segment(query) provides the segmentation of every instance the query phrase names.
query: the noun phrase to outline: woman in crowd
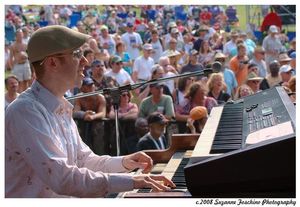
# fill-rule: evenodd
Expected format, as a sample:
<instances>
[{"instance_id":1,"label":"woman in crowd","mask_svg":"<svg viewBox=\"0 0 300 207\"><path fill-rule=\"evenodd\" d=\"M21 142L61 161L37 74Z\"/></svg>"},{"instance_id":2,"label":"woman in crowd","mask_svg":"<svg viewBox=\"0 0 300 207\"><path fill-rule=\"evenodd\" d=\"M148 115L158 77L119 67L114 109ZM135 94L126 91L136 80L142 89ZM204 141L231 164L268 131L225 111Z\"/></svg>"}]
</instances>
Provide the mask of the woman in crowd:
<instances>
[{"instance_id":1,"label":"woman in crowd","mask_svg":"<svg viewBox=\"0 0 300 207\"><path fill-rule=\"evenodd\" d=\"M123 92L120 96L120 103L118 111L118 115L119 119L129 119L134 120L137 118L138 114L138 106L134 103L131 102L131 94L128 92ZM115 112L112 105L112 107L109 114L109 118L111 119L115 119Z\"/></svg>"},{"instance_id":2,"label":"woman in crowd","mask_svg":"<svg viewBox=\"0 0 300 207\"><path fill-rule=\"evenodd\" d=\"M215 53L211 48L208 41L207 40L203 40L200 46L198 60L198 62L204 66L204 67L213 60Z\"/></svg>"},{"instance_id":3,"label":"woman in crowd","mask_svg":"<svg viewBox=\"0 0 300 207\"><path fill-rule=\"evenodd\" d=\"M116 45L116 55L120 56L122 59L123 64L123 68L130 76L132 73L132 68L133 64L131 59L128 53L126 52L125 51L125 47L124 43L120 42L119 41Z\"/></svg>"},{"instance_id":4,"label":"woman in crowd","mask_svg":"<svg viewBox=\"0 0 300 207\"><path fill-rule=\"evenodd\" d=\"M186 104L183 106L177 105L175 109L176 109L176 114L175 114L177 122L178 121L182 121L186 122L189 116L189 111L190 113L191 109L197 106L205 106L209 114L210 112L213 107L218 105L217 101L213 98L211 97L207 97L207 90L206 86L202 83L198 82L194 82L190 87L185 97L187 100Z\"/></svg>"},{"instance_id":5,"label":"woman in crowd","mask_svg":"<svg viewBox=\"0 0 300 207\"><path fill-rule=\"evenodd\" d=\"M252 90L247 84L244 84L239 87L238 88L235 96L235 100L239 99L240 98L248 96L254 94L254 92Z\"/></svg>"},{"instance_id":6,"label":"woman in crowd","mask_svg":"<svg viewBox=\"0 0 300 207\"><path fill-rule=\"evenodd\" d=\"M175 105L179 105L184 106L186 103L187 99L185 99L185 95L188 91L189 86L195 81L194 77L182 77L184 78L180 78L178 82L178 88L177 88L174 90L172 96L173 94L174 103Z\"/></svg>"},{"instance_id":7,"label":"woman in crowd","mask_svg":"<svg viewBox=\"0 0 300 207\"><path fill-rule=\"evenodd\" d=\"M230 99L230 95L225 92L224 92L226 88L226 84L224 81L223 75L220 73L213 73L209 78L207 83L209 91L208 93L208 97L213 97L216 101L217 99L218 104L222 104L226 102Z\"/></svg>"}]
</instances>

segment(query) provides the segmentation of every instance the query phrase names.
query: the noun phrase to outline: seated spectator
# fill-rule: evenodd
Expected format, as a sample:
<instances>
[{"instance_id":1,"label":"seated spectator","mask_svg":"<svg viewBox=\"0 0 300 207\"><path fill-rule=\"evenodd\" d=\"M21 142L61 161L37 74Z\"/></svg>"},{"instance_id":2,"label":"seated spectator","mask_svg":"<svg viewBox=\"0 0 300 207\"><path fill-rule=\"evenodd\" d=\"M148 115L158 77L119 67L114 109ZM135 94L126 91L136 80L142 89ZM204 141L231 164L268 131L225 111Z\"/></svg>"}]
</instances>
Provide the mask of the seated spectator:
<instances>
[{"instance_id":1,"label":"seated spectator","mask_svg":"<svg viewBox=\"0 0 300 207\"><path fill-rule=\"evenodd\" d=\"M282 65L279 70L279 73L281 77L282 83L281 81L280 85L285 86L289 87L288 86L288 83L292 76L292 72L293 70L290 65Z\"/></svg>"},{"instance_id":2,"label":"seated spectator","mask_svg":"<svg viewBox=\"0 0 300 207\"><path fill-rule=\"evenodd\" d=\"M163 114L155 112L155 113L150 114L148 118L147 119L149 127L149 132L140 139L137 144L137 149L140 150L146 150L155 149L160 150L167 149L169 144L164 134L168 120L168 119L165 118Z\"/></svg>"},{"instance_id":3,"label":"seated spectator","mask_svg":"<svg viewBox=\"0 0 300 207\"><path fill-rule=\"evenodd\" d=\"M275 60L271 62L269 66L270 72L271 73L267 75L266 78L263 79L260 85L260 89L263 90L274 87L275 86L279 85L282 80L280 75L279 74L280 65L278 61L276 60Z\"/></svg>"},{"instance_id":4,"label":"seated spectator","mask_svg":"<svg viewBox=\"0 0 300 207\"><path fill-rule=\"evenodd\" d=\"M253 94L253 92L251 88L246 84L243 84L239 87L238 88L234 99L236 100L242 98Z\"/></svg>"},{"instance_id":5,"label":"seated spectator","mask_svg":"<svg viewBox=\"0 0 300 207\"><path fill-rule=\"evenodd\" d=\"M197 106L203 106L207 108L208 113L210 113L210 112L213 107L218 105L217 101L214 98L206 96L207 92L206 86L202 83L198 82L194 82L190 87L185 97L187 100L186 104L183 106L177 105L176 108L176 120L186 122L189 116L189 113L191 109Z\"/></svg>"},{"instance_id":6,"label":"seated spectator","mask_svg":"<svg viewBox=\"0 0 300 207\"><path fill-rule=\"evenodd\" d=\"M205 107L201 106L197 106L192 109L189 114L189 118L187 120L187 124L186 124L191 134L200 133L201 133L203 129L208 118L208 115L207 110Z\"/></svg>"},{"instance_id":7,"label":"seated spectator","mask_svg":"<svg viewBox=\"0 0 300 207\"><path fill-rule=\"evenodd\" d=\"M251 89L254 92L252 93L256 93L260 91L260 84L263 79L262 77L257 76L257 74L253 72L250 72L248 75L246 83Z\"/></svg>"},{"instance_id":8,"label":"seated spectator","mask_svg":"<svg viewBox=\"0 0 300 207\"><path fill-rule=\"evenodd\" d=\"M104 132L104 123L99 121L93 121L104 118L106 115L106 102L104 96L100 94L95 95L82 98L76 99L74 108L73 117L79 120L78 126L79 124L80 134L86 144L90 146L90 147L95 153L100 155L105 153L104 150L104 136L103 138ZM95 92L95 87L94 83L92 79L86 76L83 81L81 89L82 93Z\"/></svg>"},{"instance_id":9,"label":"seated spectator","mask_svg":"<svg viewBox=\"0 0 300 207\"><path fill-rule=\"evenodd\" d=\"M7 106L19 96L18 90L19 84L19 82L16 76L12 75L11 75L6 78L5 79L5 87L7 91L5 94L5 108L6 110Z\"/></svg>"},{"instance_id":10,"label":"seated spectator","mask_svg":"<svg viewBox=\"0 0 300 207\"><path fill-rule=\"evenodd\" d=\"M112 56L111 59L110 63L111 63L112 70L106 73L105 72L105 76L111 77L115 79L120 86L128 84L132 84L134 83L129 74L122 68L123 64L122 60L120 56Z\"/></svg>"},{"instance_id":11,"label":"seated spectator","mask_svg":"<svg viewBox=\"0 0 300 207\"><path fill-rule=\"evenodd\" d=\"M208 93L208 97L213 97L218 103L219 104L223 104L227 102L230 98L230 95L223 91L226 91L226 84L224 81L223 75L220 73L213 73L209 78L207 83L209 91Z\"/></svg>"},{"instance_id":12,"label":"seated spectator","mask_svg":"<svg viewBox=\"0 0 300 207\"><path fill-rule=\"evenodd\" d=\"M138 106L134 103L131 102L131 96L130 92L122 92L122 94L120 96L120 102L118 110L118 118L128 120L126 119L131 119L133 120L137 118L138 114ZM115 112L112 105L112 107L109 114L109 118L111 119L115 119Z\"/></svg>"},{"instance_id":13,"label":"seated spectator","mask_svg":"<svg viewBox=\"0 0 300 207\"><path fill-rule=\"evenodd\" d=\"M154 112L159 112L163 114L167 119L171 120L171 118L175 115L174 113L173 102L171 97L163 94L163 83L153 83L155 84L150 84L150 91L152 95L142 100L139 107L139 117L143 117L145 118Z\"/></svg>"}]
</instances>

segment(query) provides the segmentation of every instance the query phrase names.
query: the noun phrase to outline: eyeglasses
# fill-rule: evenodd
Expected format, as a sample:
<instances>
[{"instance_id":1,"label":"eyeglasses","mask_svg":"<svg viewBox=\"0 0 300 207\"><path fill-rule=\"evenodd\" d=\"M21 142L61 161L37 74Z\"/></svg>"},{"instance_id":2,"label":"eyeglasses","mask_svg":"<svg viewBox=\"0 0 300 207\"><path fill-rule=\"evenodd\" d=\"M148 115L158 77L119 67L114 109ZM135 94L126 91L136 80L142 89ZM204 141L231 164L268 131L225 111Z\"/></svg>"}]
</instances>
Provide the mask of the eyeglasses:
<instances>
[{"instance_id":1,"label":"eyeglasses","mask_svg":"<svg viewBox=\"0 0 300 207\"><path fill-rule=\"evenodd\" d=\"M254 80L252 81L251 82L255 84L259 84L260 81Z\"/></svg>"},{"instance_id":2,"label":"eyeglasses","mask_svg":"<svg viewBox=\"0 0 300 207\"><path fill-rule=\"evenodd\" d=\"M47 58L50 57L61 57L72 54L73 57L79 59L81 59L83 55L83 51L79 49L78 49L76 50L75 50L69 53L61 54L56 54L49 56L45 57L44 60L39 64L42 65L43 65Z\"/></svg>"},{"instance_id":3,"label":"eyeglasses","mask_svg":"<svg viewBox=\"0 0 300 207\"><path fill-rule=\"evenodd\" d=\"M104 67L104 65L96 65L97 68Z\"/></svg>"},{"instance_id":4,"label":"eyeglasses","mask_svg":"<svg viewBox=\"0 0 300 207\"><path fill-rule=\"evenodd\" d=\"M122 65L124 63L122 62L115 62L116 65Z\"/></svg>"},{"instance_id":5,"label":"eyeglasses","mask_svg":"<svg viewBox=\"0 0 300 207\"><path fill-rule=\"evenodd\" d=\"M125 97L130 95L128 93L124 93L120 96Z\"/></svg>"}]
</instances>

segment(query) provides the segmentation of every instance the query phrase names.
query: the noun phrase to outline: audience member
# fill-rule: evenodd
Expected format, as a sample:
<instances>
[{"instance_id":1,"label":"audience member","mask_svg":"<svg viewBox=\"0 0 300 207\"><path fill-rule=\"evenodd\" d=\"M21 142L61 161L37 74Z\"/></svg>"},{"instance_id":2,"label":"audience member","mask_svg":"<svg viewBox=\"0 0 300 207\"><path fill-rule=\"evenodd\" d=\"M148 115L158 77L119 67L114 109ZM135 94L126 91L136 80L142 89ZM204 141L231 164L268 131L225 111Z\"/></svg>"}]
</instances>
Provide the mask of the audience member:
<instances>
[{"instance_id":1,"label":"audience member","mask_svg":"<svg viewBox=\"0 0 300 207\"><path fill-rule=\"evenodd\" d=\"M153 112L155 113L150 114L147 119L149 127L149 132L142 137L138 142L137 145L137 149L140 150L151 150L149 149L163 150L168 148L168 141L164 134L165 130L166 130L166 126L169 120L165 118L163 114L157 112Z\"/></svg>"},{"instance_id":2,"label":"audience member","mask_svg":"<svg viewBox=\"0 0 300 207\"><path fill-rule=\"evenodd\" d=\"M225 92L224 92L226 88L226 84L224 81L224 79L222 73L214 73L210 75L210 76L207 83L208 88L208 92L207 96L210 97L214 98L218 103L219 104L223 104L227 102L230 98L231 96Z\"/></svg>"},{"instance_id":3,"label":"audience member","mask_svg":"<svg viewBox=\"0 0 300 207\"><path fill-rule=\"evenodd\" d=\"M12 75L11 75L6 78L5 79L5 87L7 91L6 90L5 97L5 108L6 110L7 106L19 96L18 90L19 84L19 82L16 76Z\"/></svg>"}]
</instances>

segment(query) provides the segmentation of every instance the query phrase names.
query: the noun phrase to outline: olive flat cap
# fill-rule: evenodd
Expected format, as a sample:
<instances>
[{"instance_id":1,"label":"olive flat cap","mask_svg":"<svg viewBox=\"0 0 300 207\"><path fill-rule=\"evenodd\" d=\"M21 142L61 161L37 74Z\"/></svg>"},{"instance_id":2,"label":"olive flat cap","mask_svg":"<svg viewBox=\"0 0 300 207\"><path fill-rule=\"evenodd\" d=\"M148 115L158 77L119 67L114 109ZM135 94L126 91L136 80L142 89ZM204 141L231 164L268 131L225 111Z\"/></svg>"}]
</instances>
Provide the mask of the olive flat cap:
<instances>
[{"instance_id":1,"label":"olive flat cap","mask_svg":"<svg viewBox=\"0 0 300 207\"><path fill-rule=\"evenodd\" d=\"M28 43L27 51L28 55L28 58L31 63L41 60L48 56L76 49L83 45L91 36L75 31L64 26L56 25L48 26L41 28L34 32Z\"/></svg>"}]
</instances>

